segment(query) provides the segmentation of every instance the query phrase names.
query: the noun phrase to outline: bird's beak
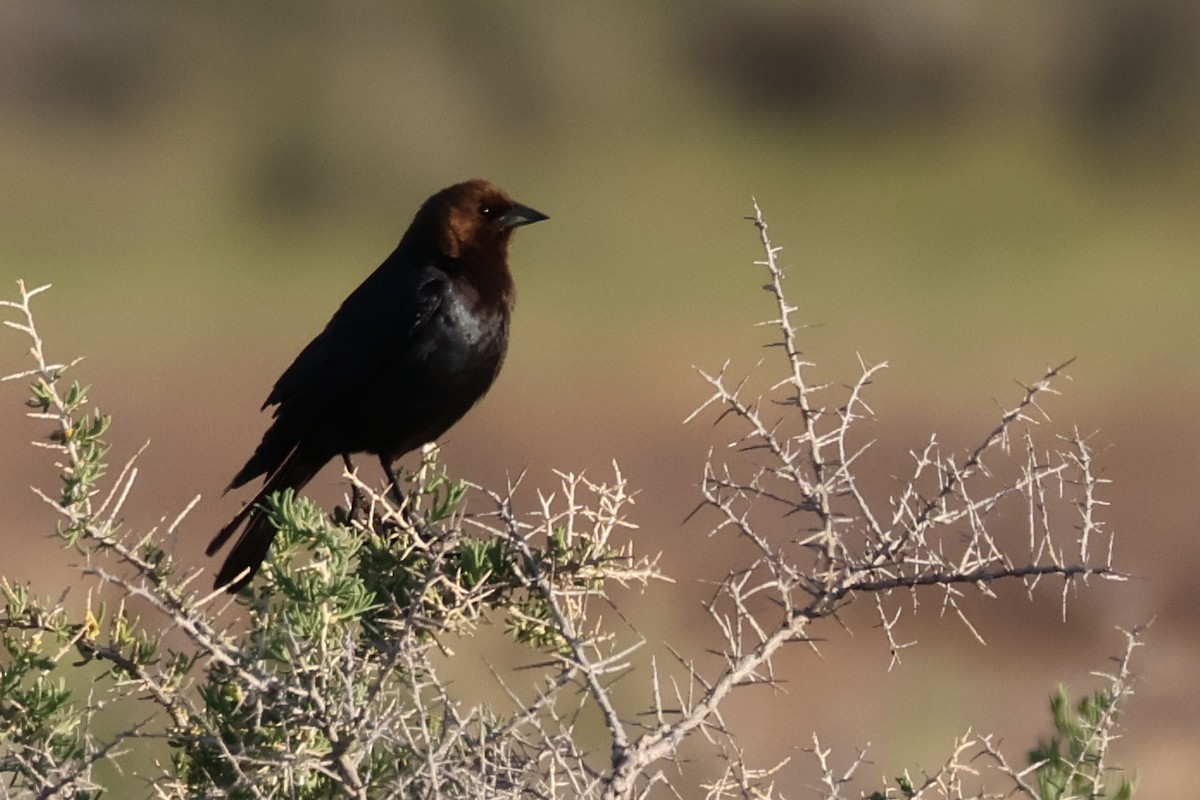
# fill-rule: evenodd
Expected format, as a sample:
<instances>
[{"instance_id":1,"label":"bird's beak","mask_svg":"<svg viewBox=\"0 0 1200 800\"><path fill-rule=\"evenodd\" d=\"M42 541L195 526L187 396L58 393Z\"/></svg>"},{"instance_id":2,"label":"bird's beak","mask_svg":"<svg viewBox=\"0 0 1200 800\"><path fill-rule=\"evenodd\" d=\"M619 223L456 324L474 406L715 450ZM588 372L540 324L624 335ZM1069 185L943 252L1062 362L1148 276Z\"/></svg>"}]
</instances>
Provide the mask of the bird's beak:
<instances>
[{"instance_id":1,"label":"bird's beak","mask_svg":"<svg viewBox=\"0 0 1200 800\"><path fill-rule=\"evenodd\" d=\"M517 203L511 207L509 211L500 218L500 223L504 229L509 229L549 219L548 216L521 204Z\"/></svg>"}]
</instances>

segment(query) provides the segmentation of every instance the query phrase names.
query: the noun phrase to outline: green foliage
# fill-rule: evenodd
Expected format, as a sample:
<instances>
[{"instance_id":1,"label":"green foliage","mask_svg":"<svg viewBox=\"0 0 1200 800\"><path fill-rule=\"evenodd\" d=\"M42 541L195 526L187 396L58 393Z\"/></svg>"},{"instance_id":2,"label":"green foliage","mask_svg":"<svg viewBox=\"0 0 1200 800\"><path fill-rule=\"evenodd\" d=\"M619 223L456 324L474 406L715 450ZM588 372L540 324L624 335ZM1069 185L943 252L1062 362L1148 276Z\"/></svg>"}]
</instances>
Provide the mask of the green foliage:
<instances>
[{"instance_id":1,"label":"green foliage","mask_svg":"<svg viewBox=\"0 0 1200 800\"><path fill-rule=\"evenodd\" d=\"M1103 789L1108 783L1104 756L1118 712L1115 698L1105 691L1097 691L1083 698L1072 708L1066 688L1060 687L1051 695L1050 706L1056 733L1048 740L1043 740L1028 755L1030 765L1037 765L1036 774L1040 796L1044 800L1064 800L1068 798L1101 798L1110 796ZM1121 777L1112 796L1113 800L1130 800L1134 787L1131 781Z\"/></svg>"},{"instance_id":2,"label":"green foliage","mask_svg":"<svg viewBox=\"0 0 1200 800\"><path fill-rule=\"evenodd\" d=\"M69 637L69 626L59 613L42 622L39 618L38 605L23 587L15 587L4 579L0 584L7 607L7 618L0 637L5 656L0 665L0 774L8 782L37 784L36 777L59 775L61 764L81 764L86 756L87 748L83 727L86 716L75 704L72 694L62 679L54 674L55 659L45 646L49 643L61 646Z\"/></svg>"},{"instance_id":3,"label":"green foliage","mask_svg":"<svg viewBox=\"0 0 1200 800\"><path fill-rule=\"evenodd\" d=\"M0 577L0 593L4 601L4 612L0 619L0 640L5 656L0 663L0 775L8 785L50 795L92 799L101 793L89 778L93 764L109 755L111 747L96 742L89 730L98 707L76 690L75 673L98 659L104 666L104 674L118 684L133 677L138 671L156 660L157 639L141 629L137 619L130 618L122 607L110 613L104 606L85 608L76 623L61 605L32 596L29 590Z\"/></svg>"},{"instance_id":4,"label":"green foliage","mask_svg":"<svg viewBox=\"0 0 1200 800\"><path fill-rule=\"evenodd\" d=\"M269 497L265 508L279 533L261 577L240 593L249 622L232 662L212 665L197 686L203 700L202 718L190 724L204 734L176 734L174 765L189 795L227 790L235 798L260 792L298 797L329 797L348 784L357 785L372 796L413 781L412 770L427 758L406 734L408 724L430 724L449 711L444 708L423 719L417 712L418 702L441 706L427 653L447 635L468 634L485 614L523 608L548 617L550 596L524 579L513 548L505 538L466 536L460 521L467 486L451 481L431 455L410 482L400 507L390 508L379 494L374 495L376 514L369 523L342 512L337 523L310 501L286 491ZM530 551L538 572L555 574L554 591L576 591L581 584L602 589L582 562L565 562L566 550L550 544ZM542 647L546 638L519 635L519 626L508 624L518 640ZM615 554L600 546L592 562L615 563ZM280 770L283 757L299 766ZM472 740L464 738L456 747L469 747Z\"/></svg>"},{"instance_id":5,"label":"green foliage","mask_svg":"<svg viewBox=\"0 0 1200 800\"><path fill-rule=\"evenodd\" d=\"M895 780L899 793L898 795L886 794L876 791L867 796L866 800L887 800L891 797L912 798L916 796L916 791L913 786L912 781L906 776L898 776Z\"/></svg>"}]
</instances>

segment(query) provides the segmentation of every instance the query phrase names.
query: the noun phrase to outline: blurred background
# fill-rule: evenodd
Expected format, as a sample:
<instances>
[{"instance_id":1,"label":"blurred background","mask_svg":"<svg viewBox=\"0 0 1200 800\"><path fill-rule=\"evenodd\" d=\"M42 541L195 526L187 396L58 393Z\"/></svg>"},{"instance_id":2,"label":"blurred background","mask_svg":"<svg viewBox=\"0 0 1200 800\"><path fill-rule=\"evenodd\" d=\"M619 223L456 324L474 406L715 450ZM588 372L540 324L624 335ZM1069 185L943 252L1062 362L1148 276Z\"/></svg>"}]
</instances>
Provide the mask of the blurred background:
<instances>
[{"instance_id":1,"label":"blurred background","mask_svg":"<svg viewBox=\"0 0 1200 800\"><path fill-rule=\"evenodd\" d=\"M87 356L75 374L114 422L112 461L122 462L148 440L128 520L142 529L173 519L196 493L204 496L172 546L185 563L203 565L202 546L245 498L220 494L269 421L258 409L276 377L355 285L389 253L423 198L458 179L487 176L552 220L518 233L512 255L519 296L508 365L490 395L444 442L444 460L457 476L495 487L526 469L528 486L554 487L552 468L609 476L614 458L637 489L638 550L664 552L663 568L680 583L629 598L629 615L648 636L697 652L717 641L698 605L730 563L702 517L687 522L706 451L729 433L682 419L708 395L693 367L748 369L761 357L770 302L762 291L751 197L763 207L808 328L803 342L821 380L853 381L861 357L892 365L873 388L874 470L886 480L934 430L954 450L973 446L1046 365L1077 356L1065 394L1047 405L1044 445L1077 426L1099 451L1119 565L1137 577L1125 585L1094 585L1073 599L1063 622L1056 587L1028 601L1016 587L968 605L987 647L931 605L906 628L920 642L891 673L884 639L861 614L854 638L829 630L823 660L798 647L778 662L788 696L748 691L726 719L761 765L794 755L785 777L799 795L816 780L806 748L814 731L848 764L856 746L872 744L864 788L906 769L936 768L964 729L998 732L1016 759L1050 729L1046 698L1060 681L1082 695L1123 644L1115 628L1156 620L1134 665L1141 677L1116 759L1137 771L1141 798L1183 797L1200 744L1196 579L1200 550L1192 510L1200 373L1196 297L1200 287L1200 5L1184 2L821 2L528 3L348 4L107 4L21 0L0 4L0 293L15 298L15 279L56 285L35 306L51 359ZM24 385L0 385L0 535L5 573L53 595L79 578L71 555L45 536L54 518L26 488L57 486L51 457L27 445L43 428L21 417ZM0 373L24 370L26 341L10 330L0 335ZM338 469L327 469L310 492L327 503L341 496ZM631 709L647 699L644 668L625 679Z\"/></svg>"}]
</instances>

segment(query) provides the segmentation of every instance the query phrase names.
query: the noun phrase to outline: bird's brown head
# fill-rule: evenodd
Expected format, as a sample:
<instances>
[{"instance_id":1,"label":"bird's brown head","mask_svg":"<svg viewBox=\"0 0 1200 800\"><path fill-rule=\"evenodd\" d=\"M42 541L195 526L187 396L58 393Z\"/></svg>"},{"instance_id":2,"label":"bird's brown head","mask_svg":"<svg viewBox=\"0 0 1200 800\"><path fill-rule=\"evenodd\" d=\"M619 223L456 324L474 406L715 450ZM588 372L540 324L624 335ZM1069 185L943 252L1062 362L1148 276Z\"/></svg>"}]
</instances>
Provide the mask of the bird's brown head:
<instances>
[{"instance_id":1,"label":"bird's brown head","mask_svg":"<svg viewBox=\"0 0 1200 800\"><path fill-rule=\"evenodd\" d=\"M453 185L435 194L426 201L418 213L411 228L424 230L428 241L435 242L440 255L453 259L479 257L487 258L504 257L512 231L518 227L547 219L545 215L516 201L502 189L487 181L476 179Z\"/></svg>"}]
</instances>

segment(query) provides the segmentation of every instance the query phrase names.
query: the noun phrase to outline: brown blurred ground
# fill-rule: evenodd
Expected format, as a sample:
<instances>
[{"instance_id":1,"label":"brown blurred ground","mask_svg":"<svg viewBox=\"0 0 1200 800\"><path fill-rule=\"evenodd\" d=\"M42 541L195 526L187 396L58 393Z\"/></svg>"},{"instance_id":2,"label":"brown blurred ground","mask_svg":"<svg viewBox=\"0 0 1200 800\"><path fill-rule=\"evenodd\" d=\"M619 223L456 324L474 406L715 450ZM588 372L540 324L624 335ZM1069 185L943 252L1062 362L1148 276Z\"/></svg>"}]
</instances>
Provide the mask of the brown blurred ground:
<instances>
[{"instance_id":1,"label":"brown blurred ground","mask_svg":"<svg viewBox=\"0 0 1200 800\"><path fill-rule=\"evenodd\" d=\"M1136 665L1142 676L1117 758L1138 771L1141 798L1183 797L1199 742L1195 579L1200 557L1191 508L1200 376L1196 306L1200 244L1200 12L1187 3L946 5L756 4L729 10L674 4L590 7L449 4L401 13L385 5L310 5L288 17L219 2L178 9L13 3L0 12L0 291L11 297L15 278L56 285L37 305L52 358L87 357L76 373L114 423L115 461L150 440L128 519L142 528L173 518L195 493L204 496L175 546L184 562L202 564L201 546L242 499L219 494L267 421L255 411L277 375L347 293L390 250L420 199L451 181L486 175L553 218L518 238L513 256L520 293L510 360L492 395L448 437L444 458L457 475L492 486L527 467L531 485L552 486L551 467L605 473L614 457L637 487L640 549L664 552L664 567L682 582L630 611L649 636L711 646L696 603L726 564L700 521L683 526L712 430L679 422L707 394L690 366L752 365L762 336L750 326L770 312L750 262L759 255L745 215L754 194L764 206L810 328L805 343L827 379L853 379L856 353L892 364L875 390L877 470L887 476L931 431L964 448L992 426L995 409L1051 361L1080 358L1044 432L1096 431L1121 565L1139 577L1127 586L1094 586L1073 602L1065 625L1050 591L1032 608L1016 590L974 608L986 649L957 624L928 614L909 630L923 641L893 673L865 615L851 640L830 630L823 661L798 648L783 658L788 697L749 696L729 719L763 763L807 745L813 729L849 759L852 745L872 743L872 776L936 765L963 728L999 731L1016 754L1046 730L1045 698L1060 680L1081 694L1121 643L1112 627L1158 618ZM51 518L24 487L55 485L53 465L25 443L41 430L20 418L22 386L0 386L0 530L5 572L53 594L77 578L67 555L44 537ZM20 370L24 342L0 335L0 372ZM332 469L313 489L325 501L341 492ZM630 704L644 699L644 674L628 678ZM798 755L792 780L811 782L810 761Z\"/></svg>"}]
</instances>

